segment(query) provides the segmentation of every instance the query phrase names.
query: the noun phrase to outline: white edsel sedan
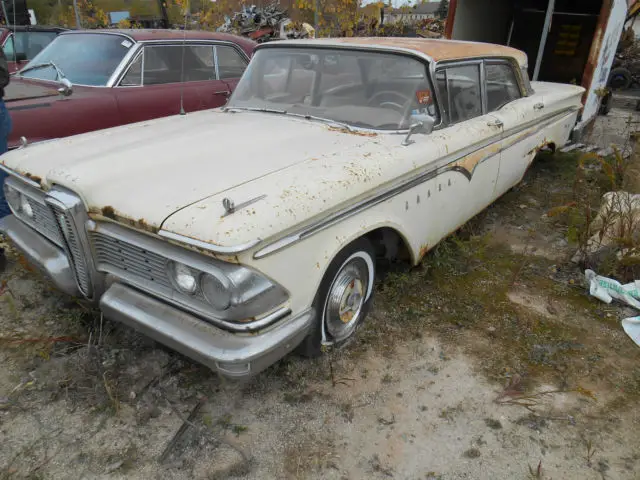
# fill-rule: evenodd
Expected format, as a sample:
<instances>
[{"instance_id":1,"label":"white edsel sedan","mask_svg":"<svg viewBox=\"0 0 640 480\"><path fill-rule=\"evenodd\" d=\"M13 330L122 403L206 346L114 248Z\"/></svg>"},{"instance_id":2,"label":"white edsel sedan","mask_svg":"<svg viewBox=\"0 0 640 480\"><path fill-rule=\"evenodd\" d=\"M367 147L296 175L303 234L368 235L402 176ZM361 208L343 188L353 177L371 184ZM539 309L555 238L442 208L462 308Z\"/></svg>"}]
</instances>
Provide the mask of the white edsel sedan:
<instances>
[{"instance_id":1,"label":"white edsel sedan","mask_svg":"<svg viewBox=\"0 0 640 480\"><path fill-rule=\"evenodd\" d=\"M402 258L416 265L429 249L520 181L540 147L561 147L568 139L580 109L581 87L529 82L526 74L527 58L521 51L495 45L419 39L356 38L352 39L283 41L261 44L225 108L169 117L27 146L0 157L9 176L4 187L13 215L2 220L1 229L32 263L49 275L60 289L95 302L108 318L118 320L229 377L242 378L258 373L294 349L307 356L319 355L323 345L340 345L351 338L363 322L371 302L378 260Z\"/></svg>"}]
</instances>

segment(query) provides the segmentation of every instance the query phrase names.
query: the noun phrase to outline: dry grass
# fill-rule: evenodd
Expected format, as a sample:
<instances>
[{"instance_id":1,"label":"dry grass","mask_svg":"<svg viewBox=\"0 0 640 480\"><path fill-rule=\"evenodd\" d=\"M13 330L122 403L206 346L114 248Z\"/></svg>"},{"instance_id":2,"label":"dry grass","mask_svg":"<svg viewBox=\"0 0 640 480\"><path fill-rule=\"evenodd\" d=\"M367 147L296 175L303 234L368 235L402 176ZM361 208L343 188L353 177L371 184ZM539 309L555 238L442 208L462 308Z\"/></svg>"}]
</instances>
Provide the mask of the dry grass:
<instances>
[{"instance_id":1,"label":"dry grass","mask_svg":"<svg viewBox=\"0 0 640 480\"><path fill-rule=\"evenodd\" d=\"M377 290L377 312L362 333L359 344L361 350L372 347L388 353L399 343L434 332L446 342L460 346L476 356L479 369L492 379L502 383L518 375L529 390L542 381L557 384L557 390L577 389L588 392L597 385L607 389L615 397L640 397L640 371L637 347L622 333L618 321L622 317L618 306L603 304L590 298L583 282L583 270L569 261L588 227L586 218L578 219L577 210L550 217L545 214L555 206L568 204L576 198L575 178L589 171L584 158L575 154L542 154L528 173L522 185L507 194L488 210L436 247L420 266L409 272L390 274ZM595 211L602 192L608 190L611 171L594 167L584 179L584 190L593 189L591 197L579 199ZM541 237L549 244L554 237L564 241L562 260L535 254L535 237ZM516 232L526 232L524 249L513 249L512 238L495 238L496 225L505 226ZM513 301L518 296L537 299L534 306ZM532 201L523 212L522 205L525 198Z\"/></svg>"}]
</instances>

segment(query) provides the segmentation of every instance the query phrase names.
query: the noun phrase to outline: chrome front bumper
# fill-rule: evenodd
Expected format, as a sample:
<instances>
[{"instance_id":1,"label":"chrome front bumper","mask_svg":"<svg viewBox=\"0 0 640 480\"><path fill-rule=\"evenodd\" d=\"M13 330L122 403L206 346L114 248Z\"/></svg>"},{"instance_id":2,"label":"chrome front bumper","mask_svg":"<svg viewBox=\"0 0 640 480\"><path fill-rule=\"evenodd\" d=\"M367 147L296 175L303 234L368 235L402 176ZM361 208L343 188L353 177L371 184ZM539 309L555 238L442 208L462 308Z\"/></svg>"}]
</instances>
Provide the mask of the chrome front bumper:
<instances>
[{"instance_id":1,"label":"chrome front bumper","mask_svg":"<svg viewBox=\"0 0 640 480\"><path fill-rule=\"evenodd\" d=\"M0 219L0 232L7 236L11 241L25 256L30 264L36 267L52 280L55 285L65 293L74 296L82 296L79 292L73 271L65 252L28 226L19 220L13 215L9 215Z\"/></svg>"},{"instance_id":2,"label":"chrome front bumper","mask_svg":"<svg viewBox=\"0 0 640 480\"><path fill-rule=\"evenodd\" d=\"M239 379L248 378L257 374L283 357L299 345L311 330L315 317L314 311L310 309L296 316L288 316L261 331L245 334L228 332L214 326L195 316L121 283L116 280L99 299L99 306L106 317L132 327L157 341L230 378ZM72 268L65 252L28 226L10 214L0 219L0 229L25 256L30 264L36 267L49 277L60 290L72 296L81 296Z\"/></svg>"},{"instance_id":3,"label":"chrome front bumper","mask_svg":"<svg viewBox=\"0 0 640 480\"><path fill-rule=\"evenodd\" d=\"M194 316L120 283L113 283L101 298L100 307L106 317L123 323L143 333L161 343L230 378L240 379L254 376L283 357L301 343L311 329L315 315L312 308L295 317L288 317L263 332L252 334L235 334L224 331Z\"/></svg>"}]
</instances>

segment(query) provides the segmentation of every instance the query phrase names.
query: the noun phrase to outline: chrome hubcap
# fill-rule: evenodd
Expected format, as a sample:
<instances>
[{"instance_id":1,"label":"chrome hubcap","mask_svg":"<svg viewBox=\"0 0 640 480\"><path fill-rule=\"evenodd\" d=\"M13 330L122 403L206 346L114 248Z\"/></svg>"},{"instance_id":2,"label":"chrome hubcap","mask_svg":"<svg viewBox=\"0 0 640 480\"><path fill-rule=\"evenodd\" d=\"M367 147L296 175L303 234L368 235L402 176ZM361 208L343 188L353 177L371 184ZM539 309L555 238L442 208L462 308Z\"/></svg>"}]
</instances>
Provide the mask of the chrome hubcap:
<instances>
[{"instance_id":1,"label":"chrome hubcap","mask_svg":"<svg viewBox=\"0 0 640 480\"><path fill-rule=\"evenodd\" d=\"M336 276L328 294L324 314L324 321L327 332L334 341L341 341L353 333L361 317L369 286L370 271L367 263L363 258L355 257L345 264Z\"/></svg>"}]
</instances>

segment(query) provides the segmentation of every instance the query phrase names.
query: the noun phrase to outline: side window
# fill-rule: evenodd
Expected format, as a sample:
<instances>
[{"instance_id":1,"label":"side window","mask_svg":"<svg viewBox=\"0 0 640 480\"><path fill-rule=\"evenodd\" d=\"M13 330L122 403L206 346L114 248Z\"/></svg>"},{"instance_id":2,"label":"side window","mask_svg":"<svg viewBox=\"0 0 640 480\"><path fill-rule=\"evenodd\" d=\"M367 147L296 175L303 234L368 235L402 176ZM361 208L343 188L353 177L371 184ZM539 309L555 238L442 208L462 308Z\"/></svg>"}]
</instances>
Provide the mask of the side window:
<instances>
[{"instance_id":1,"label":"side window","mask_svg":"<svg viewBox=\"0 0 640 480\"><path fill-rule=\"evenodd\" d=\"M9 61L12 61L14 56L14 46L13 35L10 35L5 42L3 46L3 50L5 54L5 55Z\"/></svg>"},{"instance_id":2,"label":"side window","mask_svg":"<svg viewBox=\"0 0 640 480\"><path fill-rule=\"evenodd\" d=\"M473 65L453 66L437 72L436 81L442 105L441 107L446 113L450 124L458 123L482 115L482 100L480 84L480 64Z\"/></svg>"},{"instance_id":3,"label":"side window","mask_svg":"<svg viewBox=\"0 0 640 480\"><path fill-rule=\"evenodd\" d=\"M142 83L142 64L143 54L139 54L134 62L132 63L124 77L122 79L120 85L123 86L140 86Z\"/></svg>"},{"instance_id":4,"label":"side window","mask_svg":"<svg viewBox=\"0 0 640 480\"><path fill-rule=\"evenodd\" d=\"M204 45L159 45L155 46L145 46L144 51L143 74L143 85L153 85L186 82L203 81L215 79L215 72L213 66L213 47Z\"/></svg>"},{"instance_id":5,"label":"side window","mask_svg":"<svg viewBox=\"0 0 640 480\"><path fill-rule=\"evenodd\" d=\"M247 65L247 61L238 52L235 48L228 46L216 46L217 60L218 64L219 76L220 79L231 79L240 78Z\"/></svg>"},{"instance_id":6,"label":"side window","mask_svg":"<svg viewBox=\"0 0 640 480\"><path fill-rule=\"evenodd\" d=\"M487 104L489 112L498 110L508 103L521 97L521 93L518 84L517 79L511 66L507 64L502 63L500 64L486 64L485 68L487 87Z\"/></svg>"}]
</instances>

